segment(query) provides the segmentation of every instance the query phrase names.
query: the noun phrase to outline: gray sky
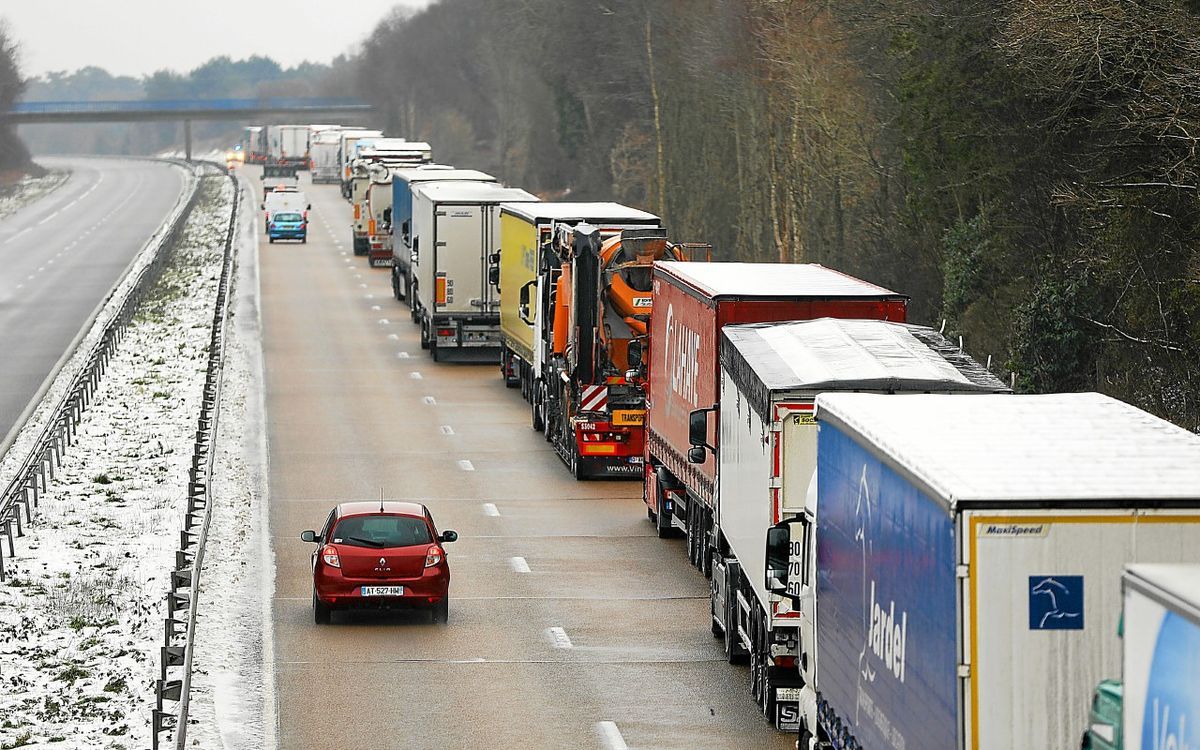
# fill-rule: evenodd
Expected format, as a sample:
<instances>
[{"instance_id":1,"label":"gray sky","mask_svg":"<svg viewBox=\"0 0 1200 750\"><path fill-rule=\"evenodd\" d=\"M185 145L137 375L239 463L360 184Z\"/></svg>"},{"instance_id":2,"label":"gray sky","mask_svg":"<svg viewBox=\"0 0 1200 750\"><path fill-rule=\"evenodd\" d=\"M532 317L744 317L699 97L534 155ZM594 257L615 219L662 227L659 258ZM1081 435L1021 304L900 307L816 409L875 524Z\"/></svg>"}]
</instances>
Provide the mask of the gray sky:
<instances>
[{"instance_id":1,"label":"gray sky","mask_svg":"<svg viewBox=\"0 0 1200 750\"><path fill-rule=\"evenodd\" d=\"M165 68L184 72L214 56L225 55L240 59L257 53L274 58L286 67L304 60L327 61L359 43L394 6L424 7L432 0L199 0L190 4L173 0L21 0L0 3L0 14L20 48L23 74L31 77L52 70L73 70L93 64L116 74L140 76ZM203 15L184 8L203 8Z\"/></svg>"}]
</instances>

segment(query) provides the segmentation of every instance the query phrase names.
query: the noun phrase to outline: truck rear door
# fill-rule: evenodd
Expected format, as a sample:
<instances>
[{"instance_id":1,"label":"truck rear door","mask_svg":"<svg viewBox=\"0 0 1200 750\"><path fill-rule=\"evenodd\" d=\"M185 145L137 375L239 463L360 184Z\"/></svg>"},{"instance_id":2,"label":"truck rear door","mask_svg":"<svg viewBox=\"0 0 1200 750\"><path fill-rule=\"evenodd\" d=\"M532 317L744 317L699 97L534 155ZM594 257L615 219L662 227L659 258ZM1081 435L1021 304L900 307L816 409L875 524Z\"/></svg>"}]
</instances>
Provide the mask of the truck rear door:
<instances>
[{"instance_id":1,"label":"truck rear door","mask_svg":"<svg viewBox=\"0 0 1200 750\"><path fill-rule=\"evenodd\" d=\"M478 205L453 205L441 204L435 211L433 308L434 313L480 313L485 303L482 291L484 286L485 207Z\"/></svg>"}]
</instances>

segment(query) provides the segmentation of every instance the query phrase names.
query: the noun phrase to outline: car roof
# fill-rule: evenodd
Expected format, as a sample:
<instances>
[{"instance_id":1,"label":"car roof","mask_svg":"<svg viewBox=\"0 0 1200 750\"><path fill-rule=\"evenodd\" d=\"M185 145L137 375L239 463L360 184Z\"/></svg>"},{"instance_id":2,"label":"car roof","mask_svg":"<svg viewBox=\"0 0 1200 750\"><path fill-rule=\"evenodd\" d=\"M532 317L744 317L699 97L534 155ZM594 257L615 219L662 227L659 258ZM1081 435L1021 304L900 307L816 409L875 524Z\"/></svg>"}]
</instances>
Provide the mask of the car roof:
<instances>
[{"instance_id":1,"label":"car roof","mask_svg":"<svg viewBox=\"0 0 1200 750\"><path fill-rule=\"evenodd\" d=\"M424 505L419 503L398 501L353 501L339 504L336 509L338 517L360 515L379 514L381 506L384 514L403 515L418 517L424 517L427 511Z\"/></svg>"}]
</instances>

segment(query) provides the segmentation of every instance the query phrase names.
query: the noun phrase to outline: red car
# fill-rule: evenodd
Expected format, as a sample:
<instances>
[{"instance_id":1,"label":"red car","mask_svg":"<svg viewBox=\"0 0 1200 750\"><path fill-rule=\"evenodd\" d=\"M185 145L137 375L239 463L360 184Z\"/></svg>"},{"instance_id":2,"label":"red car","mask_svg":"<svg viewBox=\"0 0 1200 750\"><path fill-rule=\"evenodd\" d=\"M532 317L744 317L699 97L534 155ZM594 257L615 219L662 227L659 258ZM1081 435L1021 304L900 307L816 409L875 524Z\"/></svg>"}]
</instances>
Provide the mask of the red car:
<instances>
[{"instance_id":1,"label":"red car","mask_svg":"<svg viewBox=\"0 0 1200 750\"><path fill-rule=\"evenodd\" d=\"M450 572L443 544L458 540L456 532L448 530L439 534L427 508L418 502L344 502L333 509L320 533L309 530L302 532L300 539L319 545L312 555L314 620L319 624L329 624L332 610L358 608L429 608L435 622L444 623L448 621L448 594Z\"/></svg>"}]
</instances>

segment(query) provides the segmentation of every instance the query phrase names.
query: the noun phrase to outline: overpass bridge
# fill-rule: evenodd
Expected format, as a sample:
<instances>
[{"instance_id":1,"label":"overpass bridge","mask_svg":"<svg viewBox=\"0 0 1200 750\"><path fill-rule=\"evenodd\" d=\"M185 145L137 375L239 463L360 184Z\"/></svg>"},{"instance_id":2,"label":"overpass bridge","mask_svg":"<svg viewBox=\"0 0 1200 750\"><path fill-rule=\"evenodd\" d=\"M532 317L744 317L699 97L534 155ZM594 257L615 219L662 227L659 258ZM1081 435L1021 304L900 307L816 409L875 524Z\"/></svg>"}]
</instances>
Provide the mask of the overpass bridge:
<instances>
[{"instance_id":1,"label":"overpass bridge","mask_svg":"<svg viewBox=\"0 0 1200 750\"><path fill-rule=\"evenodd\" d=\"M251 99L201 99L90 101L34 101L14 103L9 111L0 113L0 125L175 121L184 123L186 156L191 158L191 121L199 120L261 121L265 118L278 119L295 119L299 124L316 122L323 117L371 114L373 107L368 103L354 98L304 98L271 97Z\"/></svg>"}]
</instances>

